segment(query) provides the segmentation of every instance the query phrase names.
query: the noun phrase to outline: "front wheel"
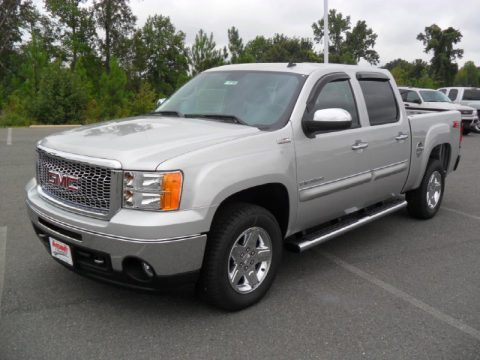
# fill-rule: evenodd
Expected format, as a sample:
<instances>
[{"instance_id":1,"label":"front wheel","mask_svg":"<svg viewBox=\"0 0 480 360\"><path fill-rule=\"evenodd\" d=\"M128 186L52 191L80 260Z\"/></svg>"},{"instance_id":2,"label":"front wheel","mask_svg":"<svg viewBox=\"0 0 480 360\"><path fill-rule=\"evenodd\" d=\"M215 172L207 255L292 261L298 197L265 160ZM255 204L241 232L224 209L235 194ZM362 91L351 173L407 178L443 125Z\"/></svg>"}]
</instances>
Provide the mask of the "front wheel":
<instances>
[{"instance_id":1,"label":"front wheel","mask_svg":"<svg viewBox=\"0 0 480 360\"><path fill-rule=\"evenodd\" d=\"M438 212L443 198L445 179L445 173L439 160L431 160L428 166L419 188L406 193L407 209L411 216L421 219L428 219L433 217Z\"/></svg>"},{"instance_id":2,"label":"front wheel","mask_svg":"<svg viewBox=\"0 0 480 360\"><path fill-rule=\"evenodd\" d=\"M278 224L274 216L264 208L255 205L243 203L227 204L215 219L209 234L203 267L198 289L203 296L213 305L231 311L240 310L257 302L265 295L272 283L281 258L282 248L282 235Z\"/></svg>"}]
</instances>

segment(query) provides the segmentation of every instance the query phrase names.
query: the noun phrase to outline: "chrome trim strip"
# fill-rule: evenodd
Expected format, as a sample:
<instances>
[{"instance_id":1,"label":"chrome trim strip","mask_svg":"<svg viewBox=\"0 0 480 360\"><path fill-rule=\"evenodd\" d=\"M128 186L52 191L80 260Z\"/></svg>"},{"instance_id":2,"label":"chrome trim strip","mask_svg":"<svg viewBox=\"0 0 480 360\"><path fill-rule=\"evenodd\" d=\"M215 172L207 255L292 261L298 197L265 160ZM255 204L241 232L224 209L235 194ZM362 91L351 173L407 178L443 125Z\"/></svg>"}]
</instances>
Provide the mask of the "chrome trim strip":
<instances>
[{"instance_id":1,"label":"chrome trim strip","mask_svg":"<svg viewBox=\"0 0 480 360\"><path fill-rule=\"evenodd\" d=\"M37 215L59 226L70 230L77 231L81 233L90 235L104 237L116 240L132 242L149 244L154 243L166 243L206 237L206 234L196 234L185 236L169 238L153 239L149 239L133 238L115 235L108 234L89 230L62 222L47 215L35 208L31 201L27 199L26 202L27 206Z\"/></svg>"},{"instance_id":2,"label":"chrome trim strip","mask_svg":"<svg viewBox=\"0 0 480 360\"><path fill-rule=\"evenodd\" d=\"M408 167L407 166L408 160L404 160L399 162L390 164L385 166L373 169L373 179L374 181L380 179L399 173L406 171Z\"/></svg>"},{"instance_id":3,"label":"chrome trim strip","mask_svg":"<svg viewBox=\"0 0 480 360\"><path fill-rule=\"evenodd\" d=\"M82 155L74 154L48 148L42 145L38 144L37 147L39 149L46 152L51 155L54 156L70 160L88 164L91 165L95 165L108 168L116 169L120 169L123 167L119 161L110 159L98 158Z\"/></svg>"},{"instance_id":4,"label":"chrome trim strip","mask_svg":"<svg viewBox=\"0 0 480 360\"><path fill-rule=\"evenodd\" d=\"M407 206L407 202L404 201L380 212L360 219L354 223L328 233L311 240L294 244L289 244L294 247L297 252L302 252L312 247L334 238L368 223L397 211Z\"/></svg>"},{"instance_id":5,"label":"chrome trim strip","mask_svg":"<svg viewBox=\"0 0 480 360\"><path fill-rule=\"evenodd\" d=\"M408 160L404 160L399 162L394 163L363 172L362 172L345 177L317 184L304 187L299 189L300 195L300 201L306 201L333 193L338 191L343 190L372 181L378 180L390 176L407 170Z\"/></svg>"}]
</instances>

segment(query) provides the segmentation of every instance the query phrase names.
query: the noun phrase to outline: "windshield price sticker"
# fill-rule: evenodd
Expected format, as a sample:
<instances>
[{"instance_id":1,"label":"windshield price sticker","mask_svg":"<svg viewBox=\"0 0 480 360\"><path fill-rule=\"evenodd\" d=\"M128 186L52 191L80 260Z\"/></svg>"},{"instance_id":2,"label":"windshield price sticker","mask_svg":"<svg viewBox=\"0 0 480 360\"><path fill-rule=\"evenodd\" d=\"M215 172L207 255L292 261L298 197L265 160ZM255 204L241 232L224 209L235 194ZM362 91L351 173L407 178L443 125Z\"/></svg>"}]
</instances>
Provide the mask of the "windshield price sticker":
<instances>
[{"instance_id":1,"label":"windshield price sticker","mask_svg":"<svg viewBox=\"0 0 480 360\"><path fill-rule=\"evenodd\" d=\"M229 81L225 81L224 84L225 85L229 86L233 86L238 84L238 81L227 80Z\"/></svg>"}]
</instances>

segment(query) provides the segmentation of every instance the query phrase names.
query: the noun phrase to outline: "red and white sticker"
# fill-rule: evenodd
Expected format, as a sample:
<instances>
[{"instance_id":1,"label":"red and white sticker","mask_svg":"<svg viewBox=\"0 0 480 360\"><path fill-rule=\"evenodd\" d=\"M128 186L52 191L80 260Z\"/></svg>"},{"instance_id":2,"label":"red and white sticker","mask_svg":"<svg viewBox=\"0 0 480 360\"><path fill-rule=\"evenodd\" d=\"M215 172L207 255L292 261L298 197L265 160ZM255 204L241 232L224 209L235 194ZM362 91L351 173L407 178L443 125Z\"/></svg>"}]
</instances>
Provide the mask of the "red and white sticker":
<instances>
[{"instance_id":1,"label":"red and white sticker","mask_svg":"<svg viewBox=\"0 0 480 360\"><path fill-rule=\"evenodd\" d=\"M73 260L70 246L66 244L51 237L49 237L50 247L52 256L72 266L73 266Z\"/></svg>"}]
</instances>

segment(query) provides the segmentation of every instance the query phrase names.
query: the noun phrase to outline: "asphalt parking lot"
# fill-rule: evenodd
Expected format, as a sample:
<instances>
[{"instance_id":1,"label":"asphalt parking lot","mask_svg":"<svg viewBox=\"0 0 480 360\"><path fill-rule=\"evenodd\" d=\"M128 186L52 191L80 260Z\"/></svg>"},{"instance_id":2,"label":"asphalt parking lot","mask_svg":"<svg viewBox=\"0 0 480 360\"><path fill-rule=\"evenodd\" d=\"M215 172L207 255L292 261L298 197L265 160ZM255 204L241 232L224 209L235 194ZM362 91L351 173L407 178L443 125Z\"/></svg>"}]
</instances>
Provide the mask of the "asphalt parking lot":
<instances>
[{"instance_id":1,"label":"asphalt parking lot","mask_svg":"<svg viewBox=\"0 0 480 360\"><path fill-rule=\"evenodd\" d=\"M191 287L154 294L133 291L97 282L72 273L51 259L33 232L24 207L24 186L34 174L34 147L37 140L57 130L47 129L0 129L0 359L315 359L480 359L480 166L480 135L468 135L463 142L462 159L458 171L448 177L442 209L434 219L427 221L414 220L402 211L347 234L302 254L286 253L276 281L264 300L253 307L237 313L226 313L210 307L195 298Z\"/></svg>"}]
</instances>

